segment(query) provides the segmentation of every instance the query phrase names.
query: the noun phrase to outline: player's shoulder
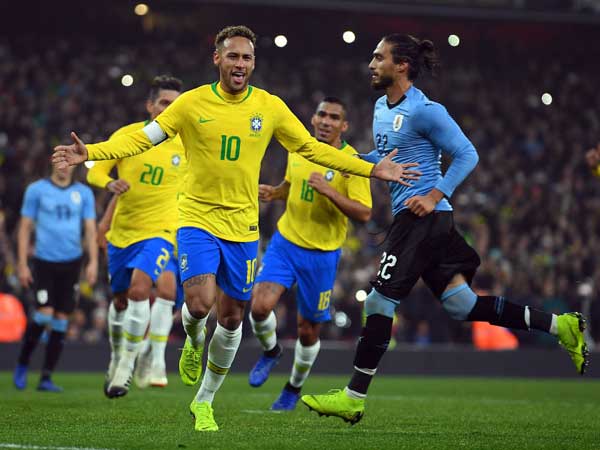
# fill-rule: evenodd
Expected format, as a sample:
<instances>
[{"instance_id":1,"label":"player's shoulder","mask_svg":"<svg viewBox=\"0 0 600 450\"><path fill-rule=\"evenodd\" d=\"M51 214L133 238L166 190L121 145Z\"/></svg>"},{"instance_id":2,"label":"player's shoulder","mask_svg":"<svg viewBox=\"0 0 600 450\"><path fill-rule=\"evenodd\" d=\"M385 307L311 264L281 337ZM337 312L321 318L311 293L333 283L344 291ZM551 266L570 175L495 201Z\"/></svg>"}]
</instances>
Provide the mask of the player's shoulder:
<instances>
[{"instance_id":1,"label":"player's shoulder","mask_svg":"<svg viewBox=\"0 0 600 450\"><path fill-rule=\"evenodd\" d=\"M350 155L355 155L359 153L354 147L345 141L343 141L342 146L340 149L342 151Z\"/></svg>"},{"instance_id":2,"label":"player's shoulder","mask_svg":"<svg viewBox=\"0 0 600 450\"><path fill-rule=\"evenodd\" d=\"M443 105L428 98L426 94L419 89L413 86L407 92L407 98L410 100L411 108L415 114L432 114L437 113L442 111L446 111L446 109Z\"/></svg>"},{"instance_id":3,"label":"player's shoulder","mask_svg":"<svg viewBox=\"0 0 600 450\"><path fill-rule=\"evenodd\" d=\"M143 128L145 126L146 122L142 121L137 122L131 123L120 128L115 131L111 136L111 138L121 135L128 134L136 131Z\"/></svg>"},{"instance_id":4,"label":"player's shoulder","mask_svg":"<svg viewBox=\"0 0 600 450\"><path fill-rule=\"evenodd\" d=\"M30 192L40 192L50 187L54 186L50 181L48 178L41 178L31 183L27 186L26 190Z\"/></svg>"},{"instance_id":5,"label":"player's shoulder","mask_svg":"<svg viewBox=\"0 0 600 450\"><path fill-rule=\"evenodd\" d=\"M76 181L72 183L71 188L80 192L86 195L89 195L93 196L93 192L92 190L89 186L78 181Z\"/></svg>"}]
</instances>

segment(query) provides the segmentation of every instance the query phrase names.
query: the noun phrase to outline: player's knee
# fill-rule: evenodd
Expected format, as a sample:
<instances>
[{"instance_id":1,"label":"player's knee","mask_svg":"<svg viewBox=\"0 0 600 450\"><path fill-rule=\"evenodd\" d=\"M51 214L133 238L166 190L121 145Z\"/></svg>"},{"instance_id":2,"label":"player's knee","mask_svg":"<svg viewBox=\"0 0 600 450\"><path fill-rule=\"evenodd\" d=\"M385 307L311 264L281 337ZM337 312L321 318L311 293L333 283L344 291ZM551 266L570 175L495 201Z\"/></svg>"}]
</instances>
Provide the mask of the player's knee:
<instances>
[{"instance_id":1,"label":"player's knee","mask_svg":"<svg viewBox=\"0 0 600 450\"><path fill-rule=\"evenodd\" d=\"M443 307L453 319L462 321L467 320L469 314L473 309L477 300L477 296L466 283L448 290L442 294L441 299Z\"/></svg>"},{"instance_id":2,"label":"player's knee","mask_svg":"<svg viewBox=\"0 0 600 450\"><path fill-rule=\"evenodd\" d=\"M399 301L385 296L380 293L373 288L368 295L365 301L365 312L368 317L376 314L384 316L393 319L396 306L399 304Z\"/></svg>"},{"instance_id":3,"label":"player's knee","mask_svg":"<svg viewBox=\"0 0 600 450\"><path fill-rule=\"evenodd\" d=\"M223 327L231 331L236 330L240 327L240 325L242 322L242 318L238 316L234 315L228 315L219 318L218 323Z\"/></svg>"},{"instance_id":4,"label":"player's knee","mask_svg":"<svg viewBox=\"0 0 600 450\"><path fill-rule=\"evenodd\" d=\"M114 300L113 298L113 303L116 311L119 312L126 310L128 305L126 293L118 293L120 294L116 294Z\"/></svg>"},{"instance_id":5,"label":"player's knee","mask_svg":"<svg viewBox=\"0 0 600 450\"><path fill-rule=\"evenodd\" d=\"M156 296L166 300L175 301L176 296L176 292L172 289L167 288L163 287L158 287L156 290Z\"/></svg>"},{"instance_id":6,"label":"player's knee","mask_svg":"<svg viewBox=\"0 0 600 450\"><path fill-rule=\"evenodd\" d=\"M298 338L303 346L311 346L315 344L319 339L319 328L314 324L307 321L303 321L298 324Z\"/></svg>"},{"instance_id":7,"label":"player's knee","mask_svg":"<svg viewBox=\"0 0 600 450\"><path fill-rule=\"evenodd\" d=\"M140 301L148 299L150 295L150 290L147 286L142 283L132 283L128 291L129 298L135 301Z\"/></svg>"}]
</instances>

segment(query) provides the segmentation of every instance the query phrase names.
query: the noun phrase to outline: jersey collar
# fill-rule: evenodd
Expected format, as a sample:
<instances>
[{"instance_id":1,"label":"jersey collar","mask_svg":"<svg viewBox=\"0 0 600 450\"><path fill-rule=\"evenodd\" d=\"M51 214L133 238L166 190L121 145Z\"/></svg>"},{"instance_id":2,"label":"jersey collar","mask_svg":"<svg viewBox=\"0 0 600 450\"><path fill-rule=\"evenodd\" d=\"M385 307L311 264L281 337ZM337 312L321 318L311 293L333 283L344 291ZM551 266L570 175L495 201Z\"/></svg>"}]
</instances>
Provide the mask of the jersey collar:
<instances>
[{"instance_id":1,"label":"jersey collar","mask_svg":"<svg viewBox=\"0 0 600 450\"><path fill-rule=\"evenodd\" d=\"M249 85L247 89L243 92L239 94L230 94L224 91L221 87L219 82L215 82L211 84L211 88L214 94L221 99L229 103L240 103L246 100L251 94L253 90L253 87Z\"/></svg>"}]
</instances>

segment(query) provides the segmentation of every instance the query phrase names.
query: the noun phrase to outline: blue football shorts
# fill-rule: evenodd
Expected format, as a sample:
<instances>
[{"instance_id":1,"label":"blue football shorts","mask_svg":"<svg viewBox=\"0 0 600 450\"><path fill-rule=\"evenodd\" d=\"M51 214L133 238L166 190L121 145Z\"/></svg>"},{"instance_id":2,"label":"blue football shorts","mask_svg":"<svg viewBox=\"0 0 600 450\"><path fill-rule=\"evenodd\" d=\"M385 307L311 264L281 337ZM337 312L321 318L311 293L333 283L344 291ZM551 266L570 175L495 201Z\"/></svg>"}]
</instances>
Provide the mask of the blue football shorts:
<instances>
[{"instance_id":1,"label":"blue football shorts","mask_svg":"<svg viewBox=\"0 0 600 450\"><path fill-rule=\"evenodd\" d=\"M177 275L177 262L174 252L174 245L161 238L153 238L138 242L124 248L120 248L108 243L108 268L110 279L111 288L115 294L126 291L130 287L131 276L134 269L140 270L146 274L155 282L165 270L173 272ZM178 297L181 296L180 302L183 298L183 294L178 292Z\"/></svg>"},{"instance_id":2,"label":"blue football shorts","mask_svg":"<svg viewBox=\"0 0 600 450\"><path fill-rule=\"evenodd\" d=\"M183 227L178 230L177 237L179 260L179 268L182 283L195 276L210 273L216 275L216 283L227 295L237 300L247 301L251 299L251 293L255 278L257 259L258 241L246 242L235 242L221 239L202 229L193 227Z\"/></svg>"},{"instance_id":3,"label":"blue football shorts","mask_svg":"<svg viewBox=\"0 0 600 450\"><path fill-rule=\"evenodd\" d=\"M285 239L277 230L271 240L264 256L256 278L256 283L265 282L273 282L281 285L288 289L297 283L297 303L299 312L304 319L317 323L331 320L330 309L330 299L336 276L337 267L341 254L341 249L330 251L325 251L306 249L296 245Z\"/></svg>"}]
</instances>

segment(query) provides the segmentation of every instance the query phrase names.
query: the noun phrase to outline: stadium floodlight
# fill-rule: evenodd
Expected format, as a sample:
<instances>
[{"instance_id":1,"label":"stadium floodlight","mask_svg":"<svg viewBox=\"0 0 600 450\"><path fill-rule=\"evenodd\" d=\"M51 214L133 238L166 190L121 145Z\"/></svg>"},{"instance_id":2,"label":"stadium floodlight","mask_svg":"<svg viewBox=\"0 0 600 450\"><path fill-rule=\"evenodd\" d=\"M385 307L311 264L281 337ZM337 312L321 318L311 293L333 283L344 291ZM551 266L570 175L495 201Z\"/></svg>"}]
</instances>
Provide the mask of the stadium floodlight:
<instances>
[{"instance_id":1,"label":"stadium floodlight","mask_svg":"<svg viewBox=\"0 0 600 450\"><path fill-rule=\"evenodd\" d=\"M553 100L552 95L548 93L544 93L543 95L542 93L541 99L542 103L547 106L551 105Z\"/></svg>"},{"instance_id":2,"label":"stadium floodlight","mask_svg":"<svg viewBox=\"0 0 600 450\"><path fill-rule=\"evenodd\" d=\"M355 299L359 302L363 302L366 300L367 296L367 294L365 290L361 289L355 293Z\"/></svg>"},{"instance_id":3,"label":"stadium floodlight","mask_svg":"<svg viewBox=\"0 0 600 450\"><path fill-rule=\"evenodd\" d=\"M347 314L342 311L336 311L334 315L334 321L335 325L341 328L347 328L351 325L351 321Z\"/></svg>"},{"instance_id":4,"label":"stadium floodlight","mask_svg":"<svg viewBox=\"0 0 600 450\"><path fill-rule=\"evenodd\" d=\"M455 47L459 46L460 42L460 40L459 36L455 34L452 34L448 36L448 44L453 47Z\"/></svg>"},{"instance_id":5,"label":"stadium floodlight","mask_svg":"<svg viewBox=\"0 0 600 450\"><path fill-rule=\"evenodd\" d=\"M136 5L134 9L134 13L139 16L143 16L147 14L149 12L149 8L147 4L143 3L140 3Z\"/></svg>"},{"instance_id":6,"label":"stadium floodlight","mask_svg":"<svg viewBox=\"0 0 600 450\"><path fill-rule=\"evenodd\" d=\"M345 42L349 44L352 43L356 40L356 36L355 33L349 30L345 31L344 30L342 37L344 41Z\"/></svg>"},{"instance_id":7,"label":"stadium floodlight","mask_svg":"<svg viewBox=\"0 0 600 450\"><path fill-rule=\"evenodd\" d=\"M286 46L288 41L285 35L278 35L274 38L274 42L277 47L282 48Z\"/></svg>"},{"instance_id":8,"label":"stadium floodlight","mask_svg":"<svg viewBox=\"0 0 600 450\"><path fill-rule=\"evenodd\" d=\"M121 82L123 86L128 87L132 85L134 81L133 76L129 74L125 74L121 79Z\"/></svg>"},{"instance_id":9,"label":"stadium floodlight","mask_svg":"<svg viewBox=\"0 0 600 450\"><path fill-rule=\"evenodd\" d=\"M89 169L90 169L95 165L95 161L85 161L84 164L85 167Z\"/></svg>"}]
</instances>

